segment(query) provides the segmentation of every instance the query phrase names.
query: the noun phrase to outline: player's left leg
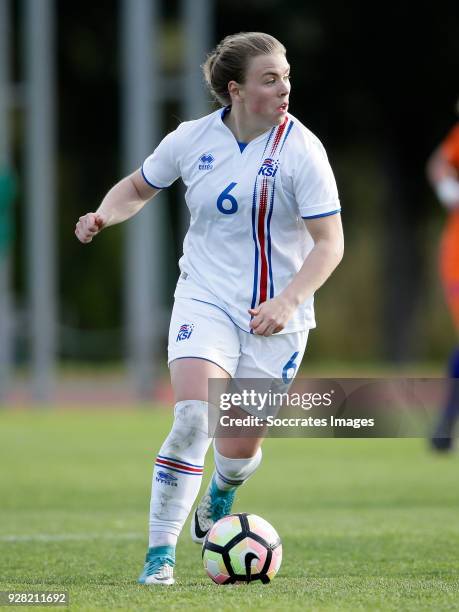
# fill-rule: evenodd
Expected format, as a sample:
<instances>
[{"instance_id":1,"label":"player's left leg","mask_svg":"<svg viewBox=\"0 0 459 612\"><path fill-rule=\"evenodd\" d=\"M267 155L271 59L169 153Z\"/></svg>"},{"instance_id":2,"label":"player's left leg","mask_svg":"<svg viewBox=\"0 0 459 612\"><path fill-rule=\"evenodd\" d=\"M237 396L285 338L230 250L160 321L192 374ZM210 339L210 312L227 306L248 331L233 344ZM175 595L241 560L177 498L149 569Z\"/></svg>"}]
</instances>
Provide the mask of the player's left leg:
<instances>
[{"instance_id":1,"label":"player's left leg","mask_svg":"<svg viewBox=\"0 0 459 612\"><path fill-rule=\"evenodd\" d=\"M191 523L191 536L194 542L199 543L203 542L208 531L216 521L230 514L237 488L246 482L259 466L262 458L261 444L264 438L264 427L251 429L250 437L230 437L218 438L218 430L214 445L214 452L215 470L205 493L197 507ZM243 418L248 415L233 407L224 415L230 418Z\"/></svg>"},{"instance_id":2,"label":"player's left leg","mask_svg":"<svg viewBox=\"0 0 459 612\"><path fill-rule=\"evenodd\" d=\"M223 428L217 429L214 445L215 470L205 494L198 505L193 518L191 528L192 540L200 544L215 521L231 513L232 506L237 489L248 480L260 465L262 457L261 445L265 435L265 425L260 426L250 426L249 430L239 429L241 435L237 436L235 429L223 433ZM237 379L265 379L267 389L274 380L281 381L285 390L293 380L305 351L309 331L290 334L275 335L267 338L241 332L241 355L234 378L237 385ZM228 416L260 416L256 406L244 412L233 407Z\"/></svg>"}]
</instances>

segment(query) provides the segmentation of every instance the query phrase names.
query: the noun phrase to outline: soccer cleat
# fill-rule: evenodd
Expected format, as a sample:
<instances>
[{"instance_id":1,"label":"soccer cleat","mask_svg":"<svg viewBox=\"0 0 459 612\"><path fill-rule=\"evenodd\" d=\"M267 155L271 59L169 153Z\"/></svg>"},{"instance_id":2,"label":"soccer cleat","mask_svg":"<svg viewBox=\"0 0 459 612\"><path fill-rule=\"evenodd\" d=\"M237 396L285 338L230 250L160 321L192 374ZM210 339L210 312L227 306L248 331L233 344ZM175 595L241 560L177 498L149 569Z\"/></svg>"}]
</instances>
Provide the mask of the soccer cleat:
<instances>
[{"instance_id":1,"label":"soccer cleat","mask_svg":"<svg viewBox=\"0 0 459 612\"><path fill-rule=\"evenodd\" d=\"M175 549L171 546L161 546L157 547L149 547L145 561L144 569L138 580L138 583L148 585L155 584L170 585L174 584L173 571L175 563Z\"/></svg>"},{"instance_id":2,"label":"soccer cleat","mask_svg":"<svg viewBox=\"0 0 459 612\"><path fill-rule=\"evenodd\" d=\"M235 489L224 491L219 489L216 484L213 477L207 489L196 509L191 522L191 538L195 543L202 544L208 532L216 521L230 514L235 494Z\"/></svg>"}]
</instances>

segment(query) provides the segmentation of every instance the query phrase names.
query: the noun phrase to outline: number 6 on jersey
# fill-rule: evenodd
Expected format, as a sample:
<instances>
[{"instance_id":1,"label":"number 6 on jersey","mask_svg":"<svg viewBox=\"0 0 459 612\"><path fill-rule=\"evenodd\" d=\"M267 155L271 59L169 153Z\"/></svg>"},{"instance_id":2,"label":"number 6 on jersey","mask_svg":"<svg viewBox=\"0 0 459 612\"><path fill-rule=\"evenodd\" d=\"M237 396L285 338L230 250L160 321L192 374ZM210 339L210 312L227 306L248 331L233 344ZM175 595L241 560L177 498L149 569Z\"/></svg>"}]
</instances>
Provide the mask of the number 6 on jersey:
<instances>
[{"instance_id":1,"label":"number 6 on jersey","mask_svg":"<svg viewBox=\"0 0 459 612\"><path fill-rule=\"evenodd\" d=\"M238 209L238 205L237 201L235 197L229 193L237 184L233 182L229 184L219 196L217 200L217 207L220 212L224 214L234 214ZM227 204L229 201L230 205Z\"/></svg>"}]
</instances>

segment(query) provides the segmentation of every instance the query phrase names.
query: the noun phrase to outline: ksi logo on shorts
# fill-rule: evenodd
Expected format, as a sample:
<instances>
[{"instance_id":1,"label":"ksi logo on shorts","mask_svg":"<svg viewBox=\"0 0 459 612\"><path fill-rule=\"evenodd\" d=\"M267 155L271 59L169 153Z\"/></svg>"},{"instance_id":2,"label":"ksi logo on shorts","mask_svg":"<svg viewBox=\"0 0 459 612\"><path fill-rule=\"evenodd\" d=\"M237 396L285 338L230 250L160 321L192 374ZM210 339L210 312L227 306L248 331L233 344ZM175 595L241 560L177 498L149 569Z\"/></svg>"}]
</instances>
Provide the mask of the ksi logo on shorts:
<instances>
[{"instance_id":1,"label":"ksi logo on shorts","mask_svg":"<svg viewBox=\"0 0 459 612\"><path fill-rule=\"evenodd\" d=\"M194 328L194 324L182 324L179 329L179 331L176 340L177 342L180 341L188 339L191 335Z\"/></svg>"}]
</instances>

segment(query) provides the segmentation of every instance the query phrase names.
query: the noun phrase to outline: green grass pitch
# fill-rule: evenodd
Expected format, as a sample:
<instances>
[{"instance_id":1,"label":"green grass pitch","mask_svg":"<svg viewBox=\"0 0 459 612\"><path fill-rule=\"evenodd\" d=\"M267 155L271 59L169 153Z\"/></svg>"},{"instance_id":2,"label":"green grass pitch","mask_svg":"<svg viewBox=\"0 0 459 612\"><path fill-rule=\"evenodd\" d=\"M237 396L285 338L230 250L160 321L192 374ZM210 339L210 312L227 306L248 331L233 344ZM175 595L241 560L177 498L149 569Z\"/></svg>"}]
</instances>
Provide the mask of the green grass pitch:
<instances>
[{"instance_id":1,"label":"green grass pitch","mask_svg":"<svg viewBox=\"0 0 459 612\"><path fill-rule=\"evenodd\" d=\"M267 439L262 466L250 482L239 490L235 510L258 513L274 525L283 539L284 559L279 574L271 585L216 586L203 573L199 547L190 541L187 523L177 551L176 585L172 587L146 587L136 584L146 549L148 507L153 459L170 426L170 413L160 410L131 409L123 412L75 411L0 412L0 590L69 590L72 610L340 610L436 610L457 610L459 605L459 520L458 456L439 457L430 453L424 440ZM211 455L209 451L205 483L211 474Z\"/></svg>"}]
</instances>

